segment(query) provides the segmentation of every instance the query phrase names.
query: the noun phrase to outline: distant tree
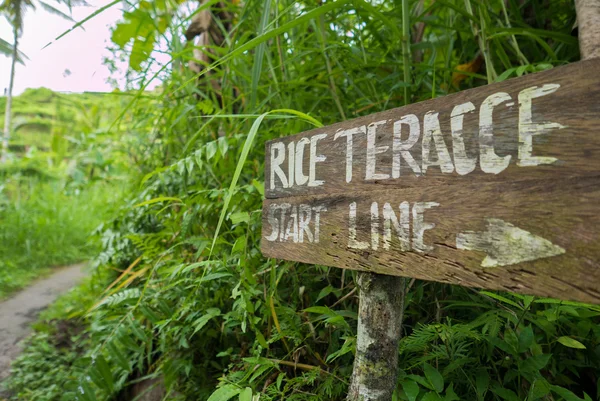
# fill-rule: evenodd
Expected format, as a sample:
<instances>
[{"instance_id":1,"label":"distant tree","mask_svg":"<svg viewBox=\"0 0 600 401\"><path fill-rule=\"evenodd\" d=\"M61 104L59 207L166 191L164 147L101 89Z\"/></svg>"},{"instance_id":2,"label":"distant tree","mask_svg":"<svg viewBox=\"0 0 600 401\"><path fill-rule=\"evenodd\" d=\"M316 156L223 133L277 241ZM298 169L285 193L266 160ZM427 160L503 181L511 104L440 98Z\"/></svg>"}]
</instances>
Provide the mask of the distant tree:
<instances>
[{"instance_id":1,"label":"distant tree","mask_svg":"<svg viewBox=\"0 0 600 401\"><path fill-rule=\"evenodd\" d=\"M19 39L23 29L24 15L28 9L35 9L39 6L43 9L49 12L60 16L72 21L71 17L52 5L40 0L3 0L0 4L0 15L6 18L13 28L13 45L1 39L0 40L0 53L5 54L10 53L11 59L11 70L5 112L5 117L0 161L5 162L7 157L9 142L11 135L11 122L12 96L14 81L16 63L22 59L18 47ZM85 0L56 0L53 2L58 5L62 4L67 6L70 13L72 5L85 4Z\"/></svg>"}]
</instances>

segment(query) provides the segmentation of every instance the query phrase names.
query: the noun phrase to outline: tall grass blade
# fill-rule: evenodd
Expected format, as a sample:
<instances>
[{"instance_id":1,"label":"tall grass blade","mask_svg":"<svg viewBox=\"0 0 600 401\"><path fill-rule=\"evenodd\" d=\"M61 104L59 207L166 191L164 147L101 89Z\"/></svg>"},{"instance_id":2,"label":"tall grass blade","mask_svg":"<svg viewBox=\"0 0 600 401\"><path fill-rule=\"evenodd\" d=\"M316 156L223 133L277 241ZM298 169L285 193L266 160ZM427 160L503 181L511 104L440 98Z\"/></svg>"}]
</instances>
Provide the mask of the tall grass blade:
<instances>
[{"instance_id":1,"label":"tall grass blade","mask_svg":"<svg viewBox=\"0 0 600 401\"><path fill-rule=\"evenodd\" d=\"M223 206L215 232L211 246L210 253L212 255L213 250L219 235L222 224L225 219L228 208L235 189L243 168L253 144L259 128L263 121L269 114L276 113L288 113L293 114L317 126L323 126L320 122L304 113L295 110L285 109L278 109L261 114L255 121L251 127L243 147L230 185L224 200Z\"/></svg>"},{"instance_id":2,"label":"tall grass blade","mask_svg":"<svg viewBox=\"0 0 600 401\"><path fill-rule=\"evenodd\" d=\"M263 42L258 45L256 49L252 71L251 94L249 105L249 109L253 111L257 97L258 86L260 79L267 42ZM260 23L258 33L260 37L265 31L269 21L271 0L264 0L263 5L263 15Z\"/></svg>"}]
</instances>

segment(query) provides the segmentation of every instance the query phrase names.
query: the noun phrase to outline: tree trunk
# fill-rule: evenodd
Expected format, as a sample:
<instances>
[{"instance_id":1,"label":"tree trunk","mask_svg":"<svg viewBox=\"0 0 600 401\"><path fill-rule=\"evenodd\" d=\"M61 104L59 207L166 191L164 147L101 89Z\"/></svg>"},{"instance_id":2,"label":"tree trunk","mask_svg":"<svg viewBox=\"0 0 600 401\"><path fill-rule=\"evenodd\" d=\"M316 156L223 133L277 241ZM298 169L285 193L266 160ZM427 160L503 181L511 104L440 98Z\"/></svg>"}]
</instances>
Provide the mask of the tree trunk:
<instances>
[{"instance_id":1,"label":"tree trunk","mask_svg":"<svg viewBox=\"0 0 600 401\"><path fill-rule=\"evenodd\" d=\"M369 273L359 273L358 283L360 291L356 352L350 388L347 397L347 401L390 401L397 383L398 359L398 344L401 337L401 333L404 310L405 278Z\"/></svg>"},{"instance_id":2,"label":"tree trunk","mask_svg":"<svg viewBox=\"0 0 600 401\"><path fill-rule=\"evenodd\" d=\"M10 77L5 110L5 117L2 144L2 155L0 159L2 163L6 163L9 146L9 142L11 135L12 97L16 63L18 56L18 31L16 27L13 28L14 36L14 41L11 65Z\"/></svg>"},{"instance_id":3,"label":"tree trunk","mask_svg":"<svg viewBox=\"0 0 600 401\"><path fill-rule=\"evenodd\" d=\"M225 2L220 1L210 7L196 13L187 29L185 33L185 37L188 43L192 43L195 47L193 51L194 60L188 60L188 65L189 69L198 74L204 71L218 56L216 52L210 48L217 47L223 47L225 44L225 36L221 28L222 26L227 33L232 29L232 24L233 16L228 10ZM212 70L200 76L199 82L206 86L207 91L213 91L219 104L223 107L223 97L220 79L216 77L216 71ZM210 1L206 0L199 0L199 8L204 6Z\"/></svg>"},{"instance_id":4,"label":"tree trunk","mask_svg":"<svg viewBox=\"0 0 600 401\"><path fill-rule=\"evenodd\" d=\"M582 60L600 57L600 0L575 0L576 9L577 15L579 42L581 57Z\"/></svg>"}]
</instances>

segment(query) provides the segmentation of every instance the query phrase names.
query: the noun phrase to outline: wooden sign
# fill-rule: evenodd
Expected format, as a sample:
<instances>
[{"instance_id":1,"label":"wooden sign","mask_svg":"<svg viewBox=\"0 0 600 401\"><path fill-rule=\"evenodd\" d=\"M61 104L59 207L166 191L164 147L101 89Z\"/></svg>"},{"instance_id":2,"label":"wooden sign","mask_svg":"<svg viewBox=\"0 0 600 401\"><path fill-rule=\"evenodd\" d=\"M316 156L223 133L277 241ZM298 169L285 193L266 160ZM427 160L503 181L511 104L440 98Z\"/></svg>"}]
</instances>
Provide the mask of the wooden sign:
<instances>
[{"instance_id":1,"label":"wooden sign","mask_svg":"<svg viewBox=\"0 0 600 401\"><path fill-rule=\"evenodd\" d=\"M266 143L265 201L263 207L262 253L275 258L493 289L588 302L600 303L600 59L584 61L542 72L379 113Z\"/></svg>"}]
</instances>

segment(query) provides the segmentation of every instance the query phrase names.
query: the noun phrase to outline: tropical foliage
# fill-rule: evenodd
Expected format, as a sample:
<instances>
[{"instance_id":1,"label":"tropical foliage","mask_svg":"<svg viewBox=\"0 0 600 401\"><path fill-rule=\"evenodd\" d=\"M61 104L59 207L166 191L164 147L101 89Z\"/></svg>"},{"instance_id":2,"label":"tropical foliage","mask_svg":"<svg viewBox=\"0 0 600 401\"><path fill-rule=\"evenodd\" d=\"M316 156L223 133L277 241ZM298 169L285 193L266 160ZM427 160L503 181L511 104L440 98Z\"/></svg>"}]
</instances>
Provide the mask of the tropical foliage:
<instances>
[{"instance_id":1,"label":"tropical foliage","mask_svg":"<svg viewBox=\"0 0 600 401\"><path fill-rule=\"evenodd\" d=\"M212 400L342 400L347 390L356 339L356 272L263 258L259 248L265 141L343 120L546 69L578 60L574 5L568 0L488 1L460 0L367 2L363 1L307 2L259 0L243 3L209 1L195 12L212 7L211 19L224 38L222 45L198 48L182 39L191 18L179 4L166 1L141 1L128 10L113 31L113 42L129 59L132 76L139 76L139 90L126 104L131 116L129 157L136 162L135 189L118 215L101 229L103 250L95 259L96 273L87 286L65 297L40 326L14 369L8 386L19 400L92 400L127 399L142 382L165 388L167 399ZM404 331L399 352L401 368L395 400L592 400L600 395L600 307L412 280L408 282ZM39 375L37 361L51 357L62 367L49 366L47 375ZM154 75L164 82L158 92L144 91ZM224 10L233 18L225 23L218 18ZM200 65L196 73L187 67L190 61ZM65 341L63 326L73 327ZM208 64L197 52L208 52ZM171 58L162 63L165 51Z\"/></svg>"},{"instance_id":2,"label":"tropical foliage","mask_svg":"<svg viewBox=\"0 0 600 401\"><path fill-rule=\"evenodd\" d=\"M86 260L98 253L100 246L99 240L91 240L89 234L109 217L118 204L121 194L126 187L126 177L130 162L126 153L129 135L125 134L110 134L108 129L120 111L120 106L124 101L119 93L105 95L83 94L62 95L42 88L28 91L14 98L15 134L10 143L10 149L16 157L13 161L0 165L0 298L21 287L37 276L46 272L48 267ZM5 98L0 98L0 108L4 106Z\"/></svg>"}]
</instances>

